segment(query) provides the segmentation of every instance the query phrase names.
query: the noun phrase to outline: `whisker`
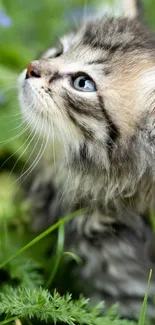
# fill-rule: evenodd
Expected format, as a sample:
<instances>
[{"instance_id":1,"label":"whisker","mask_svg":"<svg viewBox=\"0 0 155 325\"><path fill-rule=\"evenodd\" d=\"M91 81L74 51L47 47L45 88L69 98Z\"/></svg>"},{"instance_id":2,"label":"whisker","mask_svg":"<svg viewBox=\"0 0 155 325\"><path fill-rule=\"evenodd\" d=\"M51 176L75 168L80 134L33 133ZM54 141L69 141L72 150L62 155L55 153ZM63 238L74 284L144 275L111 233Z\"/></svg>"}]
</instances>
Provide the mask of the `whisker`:
<instances>
[{"instance_id":1,"label":"whisker","mask_svg":"<svg viewBox=\"0 0 155 325\"><path fill-rule=\"evenodd\" d=\"M24 126L26 122L25 121L24 119L22 122L21 120L21 123L15 127L9 130L9 132L15 131L16 130L22 127L23 124ZM19 118L19 121L21 118L23 117Z\"/></svg>"},{"instance_id":2,"label":"whisker","mask_svg":"<svg viewBox=\"0 0 155 325\"><path fill-rule=\"evenodd\" d=\"M88 5L88 0L85 0L84 2L83 15L82 22L85 22L87 14L86 13Z\"/></svg>"},{"instance_id":3,"label":"whisker","mask_svg":"<svg viewBox=\"0 0 155 325\"><path fill-rule=\"evenodd\" d=\"M13 172L13 171L21 158L29 147L30 147L30 145L34 139L37 133L37 131L36 126L38 122L39 116L38 119L37 119L35 124L30 134L27 139L24 143L16 152L17 154L17 151L21 150L22 147L25 146L25 145L28 141L28 144L24 150L18 158L11 171L9 175L10 176ZM36 130L34 133L35 128ZM14 152L13 156L15 154ZM31 139L30 141L28 140ZM33 134L33 136L31 135ZM32 136L32 139L31 137Z\"/></svg>"},{"instance_id":4,"label":"whisker","mask_svg":"<svg viewBox=\"0 0 155 325\"><path fill-rule=\"evenodd\" d=\"M63 187L63 191L62 191L59 199L59 203L61 203L63 200L64 194L65 194L68 187L68 181L71 175L71 171L69 163L68 153L65 142L65 139L62 134L61 128L58 122L57 126L58 124L59 131L62 139L62 143L64 147L66 160L67 161L68 173L66 181L65 179L65 184L67 184ZM69 137L68 134L67 136Z\"/></svg>"},{"instance_id":5,"label":"whisker","mask_svg":"<svg viewBox=\"0 0 155 325\"><path fill-rule=\"evenodd\" d=\"M52 132L53 136L52 134L52 140L53 152L53 156L54 168L56 171L56 167L55 169L56 165L56 161L55 152L55 148L54 135L54 126L52 122Z\"/></svg>"},{"instance_id":6,"label":"whisker","mask_svg":"<svg viewBox=\"0 0 155 325\"><path fill-rule=\"evenodd\" d=\"M27 124L24 129L17 135L7 140L4 140L0 142L0 144L2 144L2 146L0 146L0 148L7 144L18 138L22 135L28 130L29 126Z\"/></svg>"},{"instance_id":7,"label":"whisker","mask_svg":"<svg viewBox=\"0 0 155 325\"><path fill-rule=\"evenodd\" d=\"M61 124L57 123L60 134L62 139L62 143L64 147L66 157L68 166L69 168L69 163L68 154L65 143L65 139L62 134L60 125Z\"/></svg>"},{"instance_id":8,"label":"whisker","mask_svg":"<svg viewBox=\"0 0 155 325\"><path fill-rule=\"evenodd\" d=\"M34 131L32 131L26 140L20 147L21 148L19 148L10 156L6 159L0 167L1 170L5 164L14 156L16 155L16 153L20 151L23 146L25 146L25 145L31 136L33 132ZM22 156L20 156L15 164L14 168L16 166L17 164L17 163L21 157ZM31 125L28 125L28 129L29 127Z\"/></svg>"},{"instance_id":9,"label":"whisker","mask_svg":"<svg viewBox=\"0 0 155 325\"><path fill-rule=\"evenodd\" d=\"M21 116L21 112L14 114L3 115L3 118L8 118L12 117Z\"/></svg>"},{"instance_id":10,"label":"whisker","mask_svg":"<svg viewBox=\"0 0 155 325\"><path fill-rule=\"evenodd\" d=\"M20 132L15 136L7 140L0 141L0 145L1 143L2 145L1 147L12 141L16 139L22 135L28 130L29 126L29 124L27 124L27 117L29 121L29 117L28 114L25 114L24 118L26 125L22 131ZM34 110L33 105L33 104L32 102L30 107L33 111Z\"/></svg>"},{"instance_id":11,"label":"whisker","mask_svg":"<svg viewBox=\"0 0 155 325\"><path fill-rule=\"evenodd\" d=\"M73 14L72 12L71 14L71 10L67 2L65 1L67 0L63 0L64 6L65 6L70 17L73 23L74 27L75 25L76 30L78 26L75 18Z\"/></svg>"},{"instance_id":12,"label":"whisker","mask_svg":"<svg viewBox=\"0 0 155 325\"><path fill-rule=\"evenodd\" d=\"M63 186L63 191L62 191L58 202L59 202L59 204L62 202L67 189L68 189L68 186L70 182L68 182L69 179L71 175L71 172L69 168L68 172L67 177L65 180L65 184L67 185ZM61 191L62 189L59 190Z\"/></svg>"},{"instance_id":13,"label":"whisker","mask_svg":"<svg viewBox=\"0 0 155 325\"><path fill-rule=\"evenodd\" d=\"M24 175L26 175L25 179L24 177L24 181L35 168L38 163L42 157L45 151L46 150L50 135L50 127L49 130L47 137L45 136L47 135L45 135L40 149L37 156L34 161L32 165L16 180L18 181L23 178ZM44 143L45 138L46 140Z\"/></svg>"},{"instance_id":14,"label":"whisker","mask_svg":"<svg viewBox=\"0 0 155 325\"><path fill-rule=\"evenodd\" d=\"M26 162L23 167L22 172L21 170L21 174L23 174L24 168L25 168L27 164L34 152L38 144L40 139L42 136L42 132L44 128L44 121L43 121L39 136L37 141L33 149ZM35 136L37 132L37 128L35 134ZM31 164L30 168L32 166Z\"/></svg>"}]
</instances>

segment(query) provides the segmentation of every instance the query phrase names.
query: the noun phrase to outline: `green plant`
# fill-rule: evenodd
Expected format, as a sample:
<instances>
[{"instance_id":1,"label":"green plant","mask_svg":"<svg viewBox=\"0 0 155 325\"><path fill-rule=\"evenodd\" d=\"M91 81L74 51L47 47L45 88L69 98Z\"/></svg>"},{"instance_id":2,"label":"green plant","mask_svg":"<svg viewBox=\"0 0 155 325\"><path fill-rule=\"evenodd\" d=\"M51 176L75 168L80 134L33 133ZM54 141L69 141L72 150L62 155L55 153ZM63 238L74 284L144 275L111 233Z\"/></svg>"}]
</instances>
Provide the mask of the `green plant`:
<instances>
[{"instance_id":1,"label":"green plant","mask_svg":"<svg viewBox=\"0 0 155 325\"><path fill-rule=\"evenodd\" d=\"M9 323L19 318L24 323L28 320L34 321L38 320L42 322L50 323L51 321L55 323L62 322L71 325L75 324L98 325L104 324L105 325L135 325L137 323L119 319L116 306L103 313L104 307L103 303L98 304L96 307L91 307L88 303L89 300L81 297L77 300L72 299L71 294L66 294L62 296L55 290L54 290L53 294L44 287L51 285L63 254L64 230L64 223L75 217L80 213L78 211L60 220L28 243L10 256L11 244L10 239L13 238L6 222L3 225L3 238L1 238L0 255L0 269L1 273L0 279L5 276L7 281L2 281L0 292L0 312L1 318L0 325ZM31 257L25 254L33 247L38 244L41 244L42 241L57 228L59 229L56 259L55 258L53 269L48 281L45 281L45 274L40 274L40 270L44 268L43 259L41 263L37 263L32 252L30 253ZM146 320L146 312L148 292L151 275L151 271L150 273L148 287L139 320L138 325L144 325Z\"/></svg>"}]
</instances>

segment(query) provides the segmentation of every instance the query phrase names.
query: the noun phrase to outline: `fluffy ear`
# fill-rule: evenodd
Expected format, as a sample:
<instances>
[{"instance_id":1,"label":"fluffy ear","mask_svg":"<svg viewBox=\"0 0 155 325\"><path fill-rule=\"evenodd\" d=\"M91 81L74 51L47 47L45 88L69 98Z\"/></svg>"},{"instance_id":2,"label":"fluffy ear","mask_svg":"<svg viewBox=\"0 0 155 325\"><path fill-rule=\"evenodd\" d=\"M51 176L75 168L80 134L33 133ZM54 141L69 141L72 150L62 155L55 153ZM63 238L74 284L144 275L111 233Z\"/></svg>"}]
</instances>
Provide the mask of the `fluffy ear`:
<instances>
[{"instance_id":1,"label":"fluffy ear","mask_svg":"<svg viewBox=\"0 0 155 325\"><path fill-rule=\"evenodd\" d=\"M141 1L142 0L123 0L124 12L125 16L129 17L130 18L136 18L136 17L140 19L141 20L143 20L143 5Z\"/></svg>"}]
</instances>

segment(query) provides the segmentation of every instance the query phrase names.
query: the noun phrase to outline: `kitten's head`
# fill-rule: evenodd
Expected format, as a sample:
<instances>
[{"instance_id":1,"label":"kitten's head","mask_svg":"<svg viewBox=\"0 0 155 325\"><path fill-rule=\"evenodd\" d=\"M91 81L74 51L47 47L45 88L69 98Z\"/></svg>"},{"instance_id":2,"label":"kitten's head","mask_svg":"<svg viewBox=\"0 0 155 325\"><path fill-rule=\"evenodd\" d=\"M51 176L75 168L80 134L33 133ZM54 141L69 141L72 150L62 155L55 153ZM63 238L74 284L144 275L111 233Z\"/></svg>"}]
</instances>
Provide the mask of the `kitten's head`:
<instances>
[{"instance_id":1,"label":"kitten's head","mask_svg":"<svg viewBox=\"0 0 155 325\"><path fill-rule=\"evenodd\" d=\"M33 126L38 128L39 133L45 131L49 133L57 132L64 143L65 148L69 153L70 162L87 168L95 165L101 168L109 169L113 160L125 158L130 156L131 143L134 144L134 151L144 159L148 144L152 147L148 154L155 151L155 124L155 45L152 37L145 28L137 19L119 18L104 18L86 22L75 32L62 38L58 47L47 50L39 60L33 61L23 73L20 79L20 100L22 109L25 116ZM131 13L135 11L133 6Z\"/></svg>"}]
</instances>

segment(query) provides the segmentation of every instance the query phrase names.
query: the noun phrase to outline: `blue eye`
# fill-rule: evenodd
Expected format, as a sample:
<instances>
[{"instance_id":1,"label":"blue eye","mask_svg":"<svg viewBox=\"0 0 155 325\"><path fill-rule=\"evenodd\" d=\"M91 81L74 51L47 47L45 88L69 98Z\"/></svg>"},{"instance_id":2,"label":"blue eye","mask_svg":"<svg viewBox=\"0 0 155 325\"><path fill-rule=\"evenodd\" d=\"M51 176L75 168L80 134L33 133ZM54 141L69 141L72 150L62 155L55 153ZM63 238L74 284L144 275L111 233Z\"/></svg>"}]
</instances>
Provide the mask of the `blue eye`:
<instances>
[{"instance_id":1,"label":"blue eye","mask_svg":"<svg viewBox=\"0 0 155 325\"><path fill-rule=\"evenodd\" d=\"M76 78L74 78L73 83L74 88L77 90L85 92L94 92L96 91L96 87L94 82L87 76L79 76Z\"/></svg>"}]
</instances>

